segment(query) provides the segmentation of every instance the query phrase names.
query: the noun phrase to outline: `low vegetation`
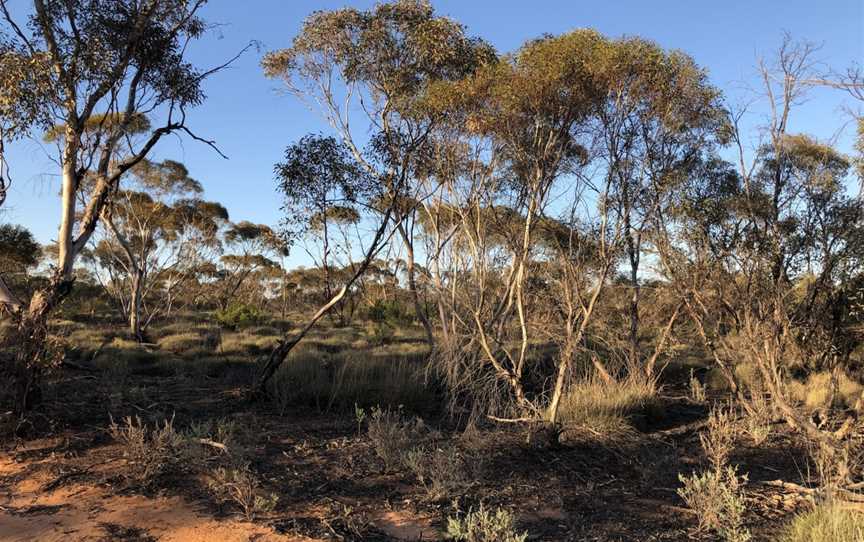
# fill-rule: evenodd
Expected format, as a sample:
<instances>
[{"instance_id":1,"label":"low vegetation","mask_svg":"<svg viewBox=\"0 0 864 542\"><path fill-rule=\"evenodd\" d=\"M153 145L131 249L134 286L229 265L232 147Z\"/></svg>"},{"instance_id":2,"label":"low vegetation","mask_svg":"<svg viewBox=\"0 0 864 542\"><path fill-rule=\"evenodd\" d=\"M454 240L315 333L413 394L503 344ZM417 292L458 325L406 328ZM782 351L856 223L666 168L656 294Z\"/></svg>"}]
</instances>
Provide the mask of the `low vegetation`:
<instances>
[{"instance_id":1,"label":"low vegetation","mask_svg":"<svg viewBox=\"0 0 864 542\"><path fill-rule=\"evenodd\" d=\"M260 75L323 114L327 132L313 128L266 164L275 177L281 219L272 226L241 218L210 196L194 167L150 152L170 134L219 148L185 124L205 98L204 81L232 65L196 66L187 53L213 29L198 0L35 0L29 10L0 0L0 206L9 194L7 164L19 138L41 139L59 168L61 210L56 242L42 247L26 227L0 223L0 538L31 528L50 514L46 540L79 532L68 522L85 517L110 537L156 540L138 525L113 525L124 514L101 502L119 498L147 510L196 503L195 520L218 515L240 539L495 541L560 540L861 541L864 467L864 118L854 116L857 139L807 134L810 100L842 90L849 113L864 102L864 71L827 69L817 46L786 36L772 58L760 61L743 110L691 55L634 35L608 36L588 28L540 36L504 53L425 0L397 0L316 12L286 33L294 38L260 57Z\"/></svg>"}]
</instances>

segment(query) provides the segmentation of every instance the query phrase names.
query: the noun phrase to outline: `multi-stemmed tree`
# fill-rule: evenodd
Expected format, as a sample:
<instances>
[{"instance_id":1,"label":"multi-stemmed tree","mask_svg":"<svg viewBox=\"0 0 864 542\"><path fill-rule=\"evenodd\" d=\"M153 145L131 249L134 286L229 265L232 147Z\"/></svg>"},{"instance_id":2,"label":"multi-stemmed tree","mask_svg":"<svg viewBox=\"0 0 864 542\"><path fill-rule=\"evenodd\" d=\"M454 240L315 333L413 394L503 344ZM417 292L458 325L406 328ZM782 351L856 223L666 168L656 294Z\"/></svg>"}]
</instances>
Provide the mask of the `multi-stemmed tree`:
<instances>
[{"instance_id":1,"label":"multi-stemmed tree","mask_svg":"<svg viewBox=\"0 0 864 542\"><path fill-rule=\"evenodd\" d=\"M263 387L291 350L314 324L346 295L354 282L363 274L389 237L390 222L401 223L403 219L398 202L411 191L416 163L428 141L429 132L440 119L437 112L426 107L422 96L434 81L460 79L491 57L491 49L481 41L467 37L464 28L450 19L436 16L430 2L418 0L401 0L379 5L368 11L350 9L316 12L306 22L290 48L269 53L263 63L267 76L281 78L292 92L317 105L338 135L351 161L323 159L317 151L309 153L315 160L311 170L317 170L319 164L332 164L336 169L327 173L328 178L338 178L344 167L359 168L372 183L366 197L355 202L374 222L363 256L340 289L312 318L298 334L280 342L265 365L258 381L259 390ZM303 177L304 166L291 169L298 175L279 175L289 203L296 191L292 186L316 180ZM356 105L363 114L361 133L371 134L367 140L358 138L357 119L352 117ZM385 201L383 208L375 203Z\"/></svg>"},{"instance_id":2,"label":"multi-stemmed tree","mask_svg":"<svg viewBox=\"0 0 864 542\"><path fill-rule=\"evenodd\" d=\"M165 135L179 133L197 138L186 125L186 112L203 101L202 81L217 70L198 70L185 59L188 43L202 37L207 27L198 15L205 0L157 0L142 2L135 0L34 0L31 8L14 14L7 0L1 0L0 55L3 61L0 89L3 128L13 127L12 136L59 127L57 154L61 183L60 214L57 259L48 284L33 295L27 307L17 312L18 332L10 339L15 346L14 359L5 363L4 372L11 374L17 386L15 410L23 410L45 361L46 321L52 309L66 297L72 288L74 263L89 242L126 172L142 161ZM131 138L142 117L149 119L149 127ZM91 184L85 198L81 188Z\"/></svg>"},{"instance_id":3,"label":"multi-stemmed tree","mask_svg":"<svg viewBox=\"0 0 864 542\"><path fill-rule=\"evenodd\" d=\"M180 289L193 275L198 264L220 248L219 231L228 217L227 211L220 204L201 200L202 188L199 182L190 177L187 168L178 162L167 160L157 164L145 160L132 169L103 215L103 234L96 244L93 254L100 270L107 276L103 283L109 293L118 303L129 325L129 332L139 340L144 340L147 327L156 316L170 309Z\"/></svg>"}]
</instances>

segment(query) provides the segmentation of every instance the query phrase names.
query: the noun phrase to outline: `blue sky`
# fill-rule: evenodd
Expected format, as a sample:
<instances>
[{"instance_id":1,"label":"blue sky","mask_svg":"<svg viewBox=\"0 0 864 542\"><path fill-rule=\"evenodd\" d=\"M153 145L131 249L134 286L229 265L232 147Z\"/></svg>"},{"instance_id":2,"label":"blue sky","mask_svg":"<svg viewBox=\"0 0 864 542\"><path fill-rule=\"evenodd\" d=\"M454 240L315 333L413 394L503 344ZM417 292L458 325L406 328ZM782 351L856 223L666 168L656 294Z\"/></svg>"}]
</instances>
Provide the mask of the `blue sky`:
<instances>
[{"instance_id":1,"label":"blue sky","mask_svg":"<svg viewBox=\"0 0 864 542\"><path fill-rule=\"evenodd\" d=\"M724 2L659 0L578 1L550 0L432 0L438 12L464 23L470 32L489 41L501 52L512 51L526 40L547 33L558 34L575 28L592 27L609 36L636 35L652 39L664 47L680 49L692 55L733 102L747 98L746 86L754 83L755 56L768 53L779 45L784 31L824 45L818 56L829 65L843 69L854 61L864 62L864 0L737 0ZM212 0L203 13L205 19L221 25L192 49L190 59L202 67L220 64L253 39L261 44L261 53L249 52L228 70L213 77L206 83L207 102L191 113L189 125L203 137L214 139L230 160L224 160L207 147L190 139L166 138L158 146L154 157L181 160L205 187L205 197L224 203L234 221L245 220L276 225L280 218L280 203L271 171L287 145L309 132L327 131L326 123L294 97L280 92L278 83L264 78L258 63L264 51L288 46L306 16L314 10L353 6L364 8L374 5L372 1ZM2 221L24 224L44 243L55 237L59 213L57 169L37 136L34 141L16 142L7 152L15 182ZM796 115L792 128L824 139L833 136L848 121L842 92L817 91ZM848 149L853 133L849 127L839 140L842 149ZM306 263L298 250L290 263Z\"/></svg>"}]
</instances>

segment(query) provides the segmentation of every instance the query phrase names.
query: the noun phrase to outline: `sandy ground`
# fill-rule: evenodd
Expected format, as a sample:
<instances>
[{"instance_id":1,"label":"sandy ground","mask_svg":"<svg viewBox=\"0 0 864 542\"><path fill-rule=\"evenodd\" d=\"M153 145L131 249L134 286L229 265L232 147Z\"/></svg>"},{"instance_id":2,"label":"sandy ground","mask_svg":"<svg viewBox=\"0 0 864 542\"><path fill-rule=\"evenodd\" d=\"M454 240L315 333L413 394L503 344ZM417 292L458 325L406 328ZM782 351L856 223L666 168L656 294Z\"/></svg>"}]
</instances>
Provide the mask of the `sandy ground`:
<instances>
[{"instance_id":1,"label":"sandy ground","mask_svg":"<svg viewBox=\"0 0 864 542\"><path fill-rule=\"evenodd\" d=\"M116 496L96 487L71 484L53 491L42 491L42 485L49 481L38 476L26 476L25 467L6 458L0 458L0 475L7 477L21 477L19 481L7 489L8 493L0 495L0 540L25 542L134 540L138 541L183 542L244 542L253 540L257 542L301 542L307 539L279 535L267 527L230 519L216 519L203 513L200 506L179 497Z\"/></svg>"}]
</instances>

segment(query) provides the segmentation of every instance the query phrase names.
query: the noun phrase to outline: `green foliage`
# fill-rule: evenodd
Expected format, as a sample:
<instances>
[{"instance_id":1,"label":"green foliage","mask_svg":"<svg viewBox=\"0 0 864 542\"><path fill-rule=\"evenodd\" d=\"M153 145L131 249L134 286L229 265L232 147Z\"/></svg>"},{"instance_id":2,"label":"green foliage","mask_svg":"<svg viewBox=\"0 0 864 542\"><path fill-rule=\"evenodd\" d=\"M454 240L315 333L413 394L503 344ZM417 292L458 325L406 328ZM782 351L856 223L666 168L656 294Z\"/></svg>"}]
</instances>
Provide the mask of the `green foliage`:
<instances>
[{"instance_id":1,"label":"green foliage","mask_svg":"<svg viewBox=\"0 0 864 542\"><path fill-rule=\"evenodd\" d=\"M748 477L738 475L736 467L728 466L720 470L707 470L700 474L692 474L689 478L679 474L679 479L684 486L677 491L688 506L697 514L700 528L715 530L726 542L747 542L751 537L749 532L743 524L743 518L746 507L743 497L742 485L746 483Z\"/></svg>"},{"instance_id":2,"label":"green foliage","mask_svg":"<svg viewBox=\"0 0 864 542\"><path fill-rule=\"evenodd\" d=\"M20 272L36 265L41 257L41 247L36 241L31 232L24 227L10 224L0 224L0 272Z\"/></svg>"},{"instance_id":3,"label":"green foliage","mask_svg":"<svg viewBox=\"0 0 864 542\"><path fill-rule=\"evenodd\" d=\"M405 325L413 322L414 318L414 314L412 310L403 303L396 299L376 299L374 303L367 309L367 316L372 322L379 323L386 323L395 326Z\"/></svg>"},{"instance_id":4,"label":"green foliage","mask_svg":"<svg viewBox=\"0 0 864 542\"><path fill-rule=\"evenodd\" d=\"M225 328L234 330L262 324L266 318L264 313L259 307L242 303L234 303L227 308L216 312L215 317L216 322L221 326Z\"/></svg>"},{"instance_id":5,"label":"green foliage","mask_svg":"<svg viewBox=\"0 0 864 542\"><path fill-rule=\"evenodd\" d=\"M735 439L738 433L733 421L733 409L714 408L709 417L707 430L700 435L700 443L712 466L700 474L694 473L688 477L678 474L683 487L678 489L678 493L688 506L697 513L700 529L712 529L727 542L748 542L751 538L750 532L744 525L744 514L746 510L743 487L747 481L747 476L738 474L736 467L727 464L728 458L735 444Z\"/></svg>"},{"instance_id":6,"label":"green foliage","mask_svg":"<svg viewBox=\"0 0 864 542\"><path fill-rule=\"evenodd\" d=\"M454 540L468 542L525 542L528 537L527 533L518 533L515 528L515 519L512 513L502 508L497 508L493 512L481 505L477 510L471 510L462 517L448 517L447 532L448 537Z\"/></svg>"}]
</instances>

